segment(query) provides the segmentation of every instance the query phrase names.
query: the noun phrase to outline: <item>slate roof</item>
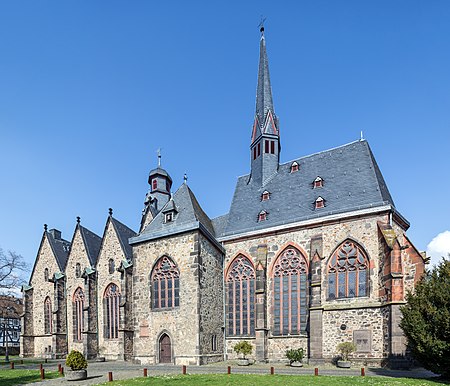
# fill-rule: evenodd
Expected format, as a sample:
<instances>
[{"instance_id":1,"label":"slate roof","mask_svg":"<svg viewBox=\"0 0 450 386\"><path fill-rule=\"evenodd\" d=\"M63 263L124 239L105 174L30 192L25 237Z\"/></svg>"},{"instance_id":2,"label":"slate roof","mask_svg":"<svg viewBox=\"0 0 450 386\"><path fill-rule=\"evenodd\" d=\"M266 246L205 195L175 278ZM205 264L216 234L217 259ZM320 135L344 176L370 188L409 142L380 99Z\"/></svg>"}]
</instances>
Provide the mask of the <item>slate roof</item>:
<instances>
[{"instance_id":1,"label":"slate roof","mask_svg":"<svg viewBox=\"0 0 450 386\"><path fill-rule=\"evenodd\" d=\"M59 267L61 271L65 271L64 270L70 250L70 242L61 238L59 239L54 237L53 233L51 232L46 232L49 243L56 258Z\"/></svg>"},{"instance_id":2,"label":"slate roof","mask_svg":"<svg viewBox=\"0 0 450 386\"><path fill-rule=\"evenodd\" d=\"M84 227L78 224L80 230L89 260L92 267L96 266L96 263L99 253L101 245L102 239L101 237Z\"/></svg>"},{"instance_id":3,"label":"slate roof","mask_svg":"<svg viewBox=\"0 0 450 386\"><path fill-rule=\"evenodd\" d=\"M228 214L227 214L211 219L212 224L214 229L215 235L220 235L224 233L225 228L227 224L228 216Z\"/></svg>"},{"instance_id":4,"label":"slate roof","mask_svg":"<svg viewBox=\"0 0 450 386\"><path fill-rule=\"evenodd\" d=\"M294 160L280 165L278 172L262 186L251 180L250 175L239 177L237 183L229 214L222 232L215 236L220 237L301 221L314 218L318 218L332 214L350 212L356 210L389 204L394 206L393 201L367 141L362 140L295 160L299 165L298 172L290 173L290 166ZM325 201L325 208L315 209L315 201L320 195ZM319 176L323 179L324 185L320 188L313 188L313 181ZM263 210L267 212L267 220L258 222L258 214ZM270 199L266 201L261 201L261 194L266 190L270 193ZM224 219L214 219L214 223L219 229Z\"/></svg>"},{"instance_id":5,"label":"slate roof","mask_svg":"<svg viewBox=\"0 0 450 386\"><path fill-rule=\"evenodd\" d=\"M130 239L130 244L132 244L146 240L154 239L194 229L203 228L213 237L215 234L213 225L210 219L203 210L199 204L195 196L186 183L183 183L180 187L173 195L169 201L156 216L139 235ZM165 208L176 208L177 212L172 222L165 223Z\"/></svg>"},{"instance_id":6,"label":"slate roof","mask_svg":"<svg viewBox=\"0 0 450 386\"><path fill-rule=\"evenodd\" d=\"M132 248L128 241L132 237L136 236L136 233L118 220L111 216L111 221L113 225L119 240L121 246L128 261L132 261Z\"/></svg>"}]
</instances>

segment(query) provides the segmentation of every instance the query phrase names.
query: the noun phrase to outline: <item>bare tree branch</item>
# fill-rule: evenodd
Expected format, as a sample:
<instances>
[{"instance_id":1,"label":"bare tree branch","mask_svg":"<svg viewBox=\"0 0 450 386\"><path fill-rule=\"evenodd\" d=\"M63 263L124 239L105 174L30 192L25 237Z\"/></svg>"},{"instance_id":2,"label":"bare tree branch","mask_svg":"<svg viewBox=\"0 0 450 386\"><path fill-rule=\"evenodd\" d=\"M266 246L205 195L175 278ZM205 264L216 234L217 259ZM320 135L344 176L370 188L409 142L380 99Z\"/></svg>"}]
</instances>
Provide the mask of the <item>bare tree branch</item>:
<instances>
[{"instance_id":1,"label":"bare tree branch","mask_svg":"<svg viewBox=\"0 0 450 386\"><path fill-rule=\"evenodd\" d=\"M27 271L28 267L24 260L22 256L13 251L4 252L3 248L0 248L0 292L4 292L8 290L18 290L23 281L22 274Z\"/></svg>"}]
</instances>

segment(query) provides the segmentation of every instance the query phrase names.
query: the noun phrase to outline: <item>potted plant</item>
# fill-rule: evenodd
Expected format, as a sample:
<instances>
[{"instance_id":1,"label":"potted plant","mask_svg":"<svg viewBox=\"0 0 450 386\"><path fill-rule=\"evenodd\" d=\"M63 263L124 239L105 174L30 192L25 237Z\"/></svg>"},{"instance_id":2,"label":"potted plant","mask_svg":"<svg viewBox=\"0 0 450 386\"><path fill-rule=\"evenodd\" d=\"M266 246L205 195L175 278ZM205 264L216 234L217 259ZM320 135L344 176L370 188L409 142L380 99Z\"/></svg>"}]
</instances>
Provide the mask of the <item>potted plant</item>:
<instances>
[{"instance_id":1,"label":"potted plant","mask_svg":"<svg viewBox=\"0 0 450 386\"><path fill-rule=\"evenodd\" d=\"M248 355L252 353L253 348L251 344L246 341L241 341L234 346L233 349L237 354L241 354L243 356L242 357L238 359L238 365L241 366L245 366L249 365L249 360L245 357Z\"/></svg>"},{"instance_id":2,"label":"potted plant","mask_svg":"<svg viewBox=\"0 0 450 386\"><path fill-rule=\"evenodd\" d=\"M65 378L70 381L83 380L87 378L87 368L88 364L85 358L81 352L74 350L72 350L67 357L66 361L66 365L72 369L65 372Z\"/></svg>"},{"instance_id":3,"label":"potted plant","mask_svg":"<svg viewBox=\"0 0 450 386\"><path fill-rule=\"evenodd\" d=\"M350 342L343 342L339 344L338 343L337 350L339 351L340 355L341 358L337 361L337 366L340 367L345 368L349 368L351 367L351 363L349 360L349 355L355 351L356 351L356 346L354 343Z\"/></svg>"},{"instance_id":4,"label":"potted plant","mask_svg":"<svg viewBox=\"0 0 450 386\"><path fill-rule=\"evenodd\" d=\"M304 356L304 352L303 348L298 348L300 349L290 349L286 351L286 356L290 363L291 368L292 367L303 367L302 360Z\"/></svg>"}]
</instances>

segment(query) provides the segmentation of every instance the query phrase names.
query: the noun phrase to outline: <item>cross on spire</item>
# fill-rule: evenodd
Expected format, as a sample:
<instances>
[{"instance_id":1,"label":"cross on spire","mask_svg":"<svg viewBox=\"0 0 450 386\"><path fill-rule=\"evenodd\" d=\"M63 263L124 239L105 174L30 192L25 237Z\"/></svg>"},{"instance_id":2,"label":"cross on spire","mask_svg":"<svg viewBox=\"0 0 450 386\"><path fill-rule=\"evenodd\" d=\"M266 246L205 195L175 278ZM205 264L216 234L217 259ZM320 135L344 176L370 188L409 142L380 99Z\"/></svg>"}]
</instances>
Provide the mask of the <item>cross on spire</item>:
<instances>
[{"instance_id":1,"label":"cross on spire","mask_svg":"<svg viewBox=\"0 0 450 386\"><path fill-rule=\"evenodd\" d=\"M158 148L157 151L158 163L158 167L161 167L161 148Z\"/></svg>"}]
</instances>

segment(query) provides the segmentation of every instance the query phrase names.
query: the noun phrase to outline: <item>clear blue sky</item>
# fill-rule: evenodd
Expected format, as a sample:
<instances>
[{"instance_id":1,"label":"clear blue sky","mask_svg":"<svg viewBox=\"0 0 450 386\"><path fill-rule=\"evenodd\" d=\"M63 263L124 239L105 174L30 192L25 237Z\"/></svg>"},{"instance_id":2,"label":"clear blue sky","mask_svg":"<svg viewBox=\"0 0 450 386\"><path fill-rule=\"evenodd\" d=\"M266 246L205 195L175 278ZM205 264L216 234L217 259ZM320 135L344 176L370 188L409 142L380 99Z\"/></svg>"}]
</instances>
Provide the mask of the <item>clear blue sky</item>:
<instances>
[{"instance_id":1,"label":"clear blue sky","mask_svg":"<svg viewBox=\"0 0 450 386\"><path fill-rule=\"evenodd\" d=\"M259 43L259 15L266 15L266 35L275 107L281 126L282 162L357 140L363 129L384 175L398 210L411 222L410 237L422 251L435 235L450 229L450 181L449 177L450 125L450 1L336 1L157 1L0 1L0 247L17 251L31 263L36 255L45 222L63 232L63 238L71 239L78 214L83 225L102 236L109 206L113 208L115 217L136 230L140 221L149 170L156 165L156 149L162 147L163 165L173 177L175 190L187 171L189 184L210 218L228 212L237 176L249 172L249 145L254 112Z\"/></svg>"}]
</instances>

